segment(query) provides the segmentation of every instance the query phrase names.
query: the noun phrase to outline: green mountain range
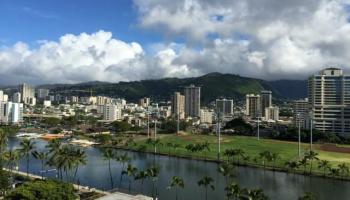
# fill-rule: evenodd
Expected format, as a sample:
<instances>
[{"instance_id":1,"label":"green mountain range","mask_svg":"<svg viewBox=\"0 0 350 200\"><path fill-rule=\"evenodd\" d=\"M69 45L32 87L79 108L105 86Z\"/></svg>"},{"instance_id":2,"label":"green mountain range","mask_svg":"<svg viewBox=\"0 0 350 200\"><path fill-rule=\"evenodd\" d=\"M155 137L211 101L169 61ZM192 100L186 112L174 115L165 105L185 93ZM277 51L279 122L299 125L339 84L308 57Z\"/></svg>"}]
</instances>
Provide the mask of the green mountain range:
<instances>
[{"instance_id":1,"label":"green mountain range","mask_svg":"<svg viewBox=\"0 0 350 200\"><path fill-rule=\"evenodd\" d=\"M156 80L147 80L128 82L111 83L103 82L92 82L76 84L65 84L43 85L39 87L49 88L53 92L68 95L77 95L81 96L96 95L104 95L114 97L119 97L124 98L129 101L136 101L140 98L145 97L150 97L157 100L169 100L174 92L177 91L183 92L183 88L191 84L202 87L201 92L202 101L205 103L209 103L219 97L232 98L237 100L242 99L249 93L258 93L262 90L271 90L273 93L273 97L277 99L295 99L307 97L307 82L299 80L289 80L267 81L258 79L243 77L238 75L215 73L211 73L203 76L190 78L167 78Z\"/></svg>"}]
</instances>

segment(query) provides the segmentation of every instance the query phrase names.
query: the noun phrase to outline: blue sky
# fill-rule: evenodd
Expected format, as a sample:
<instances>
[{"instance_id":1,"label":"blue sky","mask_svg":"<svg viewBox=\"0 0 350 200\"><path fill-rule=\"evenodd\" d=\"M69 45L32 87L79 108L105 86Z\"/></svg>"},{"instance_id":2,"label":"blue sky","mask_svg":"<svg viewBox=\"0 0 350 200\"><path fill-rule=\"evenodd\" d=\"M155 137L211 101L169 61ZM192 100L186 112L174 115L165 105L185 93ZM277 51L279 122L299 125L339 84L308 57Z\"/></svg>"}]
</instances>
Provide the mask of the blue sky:
<instances>
[{"instance_id":1,"label":"blue sky","mask_svg":"<svg viewBox=\"0 0 350 200\"><path fill-rule=\"evenodd\" d=\"M24 82L36 84L43 83L73 83L98 80L114 82L164 78L165 77L190 77L203 75L212 72L227 73L270 80L283 79L303 79L327 66L341 67L349 73L350 47L349 0L237 0L233 1L223 0L17 0L0 0L0 78L0 84L13 84Z\"/></svg>"},{"instance_id":2,"label":"blue sky","mask_svg":"<svg viewBox=\"0 0 350 200\"><path fill-rule=\"evenodd\" d=\"M22 41L34 46L37 40L56 40L61 36L68 33L75 34L79 34L83 32L92 33L101 30L111 31L114 37L127 42L135 41L144 44L154 43L160 40L159 34L142 29L137 26L137 11L131 0L100 0L96 1L90 0L47 0L43 1L35 0L0 0L0 27L2 27L0 33L0 46L5 45L11 45L18 41Z\"/></svg>"}]
</instances>

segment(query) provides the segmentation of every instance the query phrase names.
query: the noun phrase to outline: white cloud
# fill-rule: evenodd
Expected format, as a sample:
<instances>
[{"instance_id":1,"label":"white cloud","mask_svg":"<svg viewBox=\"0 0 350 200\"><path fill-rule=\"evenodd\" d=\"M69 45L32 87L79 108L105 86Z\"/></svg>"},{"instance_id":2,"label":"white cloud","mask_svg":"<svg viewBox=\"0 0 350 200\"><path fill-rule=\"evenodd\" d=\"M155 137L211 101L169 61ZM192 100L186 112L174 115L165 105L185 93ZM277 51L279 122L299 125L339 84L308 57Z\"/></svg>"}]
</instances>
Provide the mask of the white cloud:
<instances>
[{"instance_id":1,"label":"white cloud","mask_svg":"<svg viewBox=\"0 0 350 200\"><path fill-rule=\"evenodd\" d=\"M212 71L238 73L244 75L268 79L291 78L303 78L328 65L337 65L349 71L348 62L350 58L350 35L349 12L346 8L350 2L346 0L293 0L242 0L238 1L224 0L213 1L209 0L153 0L149 1L133 0L140 13L139 19L141 27L159 31L167 37L182 38L191 45L195 43L202 45L202 49L198 51L188 49L180 53L180 58L174 60L182 64L187 64L191 69L195 67L200 74ZM212 40L213 35L218 37L218 40Z\"/></svg>"},{"instance_id":2,"label":"white cloud","mask_svg":"<svg viewBox=\"0 0 350 200\"><path fill-rule=\"evenodd\" d=\"M103 81L112 81L110 82L137 80L149 78L157 78L167 76L188 76L189 72L185 64L177 66L172 64L172 60L177 57L176 53L171 49L161 50L153 57L146 57L143 49L140 44L134 42L128 43L112 38L111 32L100 31L92 34L83 33L79 35L68 34L61 37L58 42L52 41L41 41L38 48L32 49L24 43L19 42L12 46L0 50L0 74L2 78L2 84L11 84L24 81L35 83L71 83L96 80Z\"/></svg>"}]
</instances>

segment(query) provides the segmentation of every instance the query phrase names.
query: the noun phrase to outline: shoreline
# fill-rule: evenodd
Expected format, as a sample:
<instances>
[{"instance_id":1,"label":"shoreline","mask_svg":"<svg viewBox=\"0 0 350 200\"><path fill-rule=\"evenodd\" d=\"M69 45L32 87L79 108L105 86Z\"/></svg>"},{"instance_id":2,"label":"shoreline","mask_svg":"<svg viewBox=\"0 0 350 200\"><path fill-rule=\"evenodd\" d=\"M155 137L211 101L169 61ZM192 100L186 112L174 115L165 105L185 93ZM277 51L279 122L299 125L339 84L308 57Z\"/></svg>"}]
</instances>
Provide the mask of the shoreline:
<instances>
[{"instance_id":1,"label":"shoreline","mask_svg":"<svg viewBox=\"0 0 350 200\"><path fill-rule=\"evenodd\" d=\"M276 172L282 172L288 174L295 175L299 175L309 177L316 177L320 178L336 180L341 181L345 181L350 182L350 178L349 176L345 177L333 177L326 174L326 176L320 173L305 173L301 170L296 170L293 172L287 170L281 167L274 167L266 165L265 169L264 166L260 164L256 164L248 162L237 164L239 163L233 162L233 165L237 167L248 167ZM197 156L181 155L175 155L171 153L170 154L166 153L162 153L157 152L156 154L152 151L148 151L146 150L144 151L126 147L124 146L111 146L105 145L99 144L101 145L94 145L94 147L105 149L107 148L118 149L135 152L149 154L161 156L177 158L199 161L210 162L218 164L226 162L223 159L219 160L211 158L202 158Z\"/></svg>"}]
</instances>

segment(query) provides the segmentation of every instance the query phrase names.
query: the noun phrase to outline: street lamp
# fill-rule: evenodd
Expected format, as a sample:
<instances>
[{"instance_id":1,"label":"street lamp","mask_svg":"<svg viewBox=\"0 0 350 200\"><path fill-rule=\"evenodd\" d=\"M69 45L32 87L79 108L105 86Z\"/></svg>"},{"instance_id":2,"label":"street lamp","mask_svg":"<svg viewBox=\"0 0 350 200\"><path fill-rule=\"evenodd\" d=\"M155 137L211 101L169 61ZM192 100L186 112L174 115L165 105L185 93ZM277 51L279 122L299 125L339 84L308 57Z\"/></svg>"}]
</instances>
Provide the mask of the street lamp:
<instances>
[{"instance_id":1,"label":"street lamp","mask_svg":"<svg viewBox=\"0 0 350 200\"><path fill-rule=\"evenodd\" d=\"M301 122L300 117L300 113L297 114L298 124L298 155L300 159L301 153L301 129L300 125L301 127L300 122L301 124L300 120Z\"/></svg>"},{"instance_id":2,"label":"street lamp","mask_svg":"<svg viewBox=\"0 0 350 200\"><path fill-rule=\"evenodd\" d=\"M217 157L218 155L218 160L220 160L221 148L221 137L220 122L220 114L217 110L217 126L218 142L218 153Z\"/></svg>"},{"instance_id":3,"label":"street lamp","mask_svg":"<svg viewBox=\"0 0 350 200\"><path fill-rule=\"evenodd\" d=\"M313 139L313 114L311 110L310 117L310 151L312 151Z\"/></svg>"}]
</instances>

